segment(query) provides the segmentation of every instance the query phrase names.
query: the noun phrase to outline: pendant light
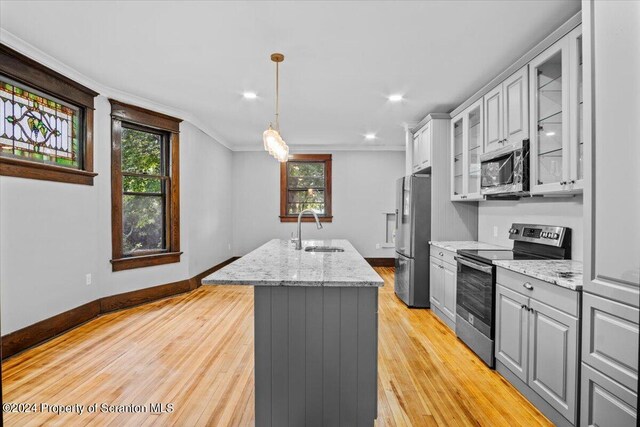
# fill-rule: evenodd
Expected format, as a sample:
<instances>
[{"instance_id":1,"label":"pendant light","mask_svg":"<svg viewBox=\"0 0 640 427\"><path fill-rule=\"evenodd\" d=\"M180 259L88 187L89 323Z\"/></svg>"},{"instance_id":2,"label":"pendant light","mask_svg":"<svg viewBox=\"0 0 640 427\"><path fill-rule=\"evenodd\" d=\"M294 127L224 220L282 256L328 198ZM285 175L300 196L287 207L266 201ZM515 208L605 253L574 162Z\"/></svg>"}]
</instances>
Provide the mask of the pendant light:
<instances>
[{"instance_id":1,"label":"pendant light","mask_svg":"<svg viewBox=\"0 0 640 427\"><path fill-rule=\"evenodd\" d=\"M266 151L280 162L285 162L288 160L289 148L280 135L279 118L279 63L284 61L284 55L279 53L273 53L271 56L271 60L276 63L276 86L275 109L275 130L270 122L269 127L263 134L264 147Z\"/></svg>"}]
</instances>

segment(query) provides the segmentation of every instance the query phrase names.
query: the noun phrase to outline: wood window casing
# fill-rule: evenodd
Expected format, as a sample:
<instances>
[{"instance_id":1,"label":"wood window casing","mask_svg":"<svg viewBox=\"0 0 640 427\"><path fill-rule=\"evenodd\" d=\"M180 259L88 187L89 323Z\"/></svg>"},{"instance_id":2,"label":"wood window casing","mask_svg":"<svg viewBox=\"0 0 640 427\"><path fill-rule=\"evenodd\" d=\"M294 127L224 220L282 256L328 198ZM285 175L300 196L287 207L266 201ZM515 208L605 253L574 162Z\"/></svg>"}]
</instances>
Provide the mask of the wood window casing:
<instances>
[{"instance_id":1,"label":"wood window casing","mask_svg":"<svg viewBox=\"0 0 640 427\"><path fill-rule=\"evenodd\" d=\"M82 131L80 168L72 168L23 159L0 156L0 175L42 180L88 185L93 185L94 177L98 174L93 172L93 135L94 99L98 93L64 76L0 43L0 73L9 77L19 83L32 87L45 93L54 96L79 108L82 112Z\"/></svg>"},{"instance_id":2,"label":"wood window casing","mask_svg":"<svg viewBox=\"0 0 640 427\"><path fill-rule=\"evenodd\" d=\"M114 100L110 100L112 109L112 166L111 170L112 204L112 270L117 271L180 262L180 236L179 225L180 221L179 212L179 125L182 120L141 108L122 103ZM165 249L128 254L123 252L123 185L122 156L121 139L123 126L129 128L153 131L166 135L167 172L167 176L157 178L165 181L164 221L164 235ZM136 175L127 172L126 175Z\"/></svg>"},{"instance_id":3,"label":"wood window casing","mask_svg":"<svg viewBox=\"0 0 640 427\"><path fill-rule=\"evenodd\" d=\"M293 154L289 156L289 161L305 163L318 162L324 163L324 198L325 210L324 214L318 214L319 222L332 222L332 154ZM297 222L298 218L298 214L288 214L288 194L289 192L287 162L280 163L280 215L279 217L281 222ZM313 222L316 220L310 215L305 215L301 218L303 222Z\"/></svg>"}]
</instances>

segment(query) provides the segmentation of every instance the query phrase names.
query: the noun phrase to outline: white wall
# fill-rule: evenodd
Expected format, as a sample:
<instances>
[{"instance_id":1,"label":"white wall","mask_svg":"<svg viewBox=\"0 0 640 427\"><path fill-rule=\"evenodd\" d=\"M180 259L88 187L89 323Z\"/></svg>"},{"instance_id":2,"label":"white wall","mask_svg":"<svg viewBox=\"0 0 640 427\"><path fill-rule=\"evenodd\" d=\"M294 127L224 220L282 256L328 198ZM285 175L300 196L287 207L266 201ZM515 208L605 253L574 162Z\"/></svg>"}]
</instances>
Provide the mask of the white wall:
<instances>
[{"instance_id":1,"label":"white wall","mask_svg":"<svg viewBox=\"0 0 640 427\"><path fill-rule=\"evenodd\" d=\"M347 238L364 257L394 257L393 249L376 249L376 244L384 242L385 230L385 217L382 212L393 212L395 208L395 180L404 175L405 152L363 152L337 151L332 153L332 205L333 223L323 223L323 229L317 230L315 224L303 223L303 239ZM280 187L280 164L265 152L233 152L233 202L234 222L233 227L234 255L244 255L272 238L289 238L296 229L296 223L281 223L279 219Z\"/></svg>"},{"instance_id":2,"label":"white wall","mask_svg":"<svg viewBox=\"0 0 640 427\"><path fill-rule=\"evenodd\" d=\"M512 247L513 243L508 237L508 231L513 222L549 225L566 226L572 228L572 259L583 260L583 200L582 195L571 198L524 198L517 201L489 201L480 203L478 211L478 240L508 247ZM494 226L498 227L498 237L493 236Z\"/></svg>"},{"instance_id":3,"label":"white wall","mask_svg":"<svg viewBox=\"0 0 640 427\"><path fill-rule=\"evenodd\" d=\"M187 250L189 265L189 276L192 277L225 260L232 256L232 195L230 190L232 186L232 152L214 141L196 127L188 123L181 125L181 218L185 228L180 233L187 236Z\"/></svg>"},{"instance_id":4,"label":"white wall","mask_svg":"<svg viewBox=\"0 0 640 427\"><path fill-rule=\"evenodd\" d=\"M110 169L111 154L110 103L103 96L96 98L94 130L94 160L96 176L94 186L78 185L0 176L0 283L2 295L2 331L3 335L102 297L190 278L230 257L231 227L231 152L186 121L181 124L180 152L181 186L181 249L184 253L180 263L115 272L111 271L111 196ZM92 273L92 285L85 285L85 276Z\"/></svg>"}]
</instances>

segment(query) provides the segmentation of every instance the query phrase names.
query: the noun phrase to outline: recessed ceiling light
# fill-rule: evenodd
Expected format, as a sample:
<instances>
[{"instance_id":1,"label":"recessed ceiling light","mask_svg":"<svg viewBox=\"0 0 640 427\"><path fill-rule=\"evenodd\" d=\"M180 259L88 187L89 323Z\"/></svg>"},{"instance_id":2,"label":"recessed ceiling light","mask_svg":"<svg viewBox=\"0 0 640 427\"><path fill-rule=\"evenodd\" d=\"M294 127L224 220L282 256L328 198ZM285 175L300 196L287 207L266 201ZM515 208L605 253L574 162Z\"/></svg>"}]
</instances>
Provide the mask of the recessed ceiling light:
<instances>
[{"instance_id":1,"label":"recessed ceiling light","mask_svg":"<svg viewBox=\"0 0 640 427\"><path fill-rule=\"evenodd\" d=\"M388 100L392 102L398 102L403 100L403 95L399 94L393 94L388 97Z\"/></svg>"},{"instance_id":2,"label":"recessed ceiling light","mask_svg":"<svg viewBox=\"0 0 640 427\"><path fill-rule=\"evenodd\" d=\"M370 140L372 140L376 138L376 135L373 133L367 133L369 134L365 134L365 139Z\"/></svg>"},{"instance_id":3,"label":"recessed ceiling light","mask_svg":"<svg viewBox=\"0 0 640 427\"><path fill-rule=\"evenodd\" d=\"M257 94L253 92L244 92L243 95L244 98L247 99L255 99L257 98Z\"/></svg>"}]
</instances>

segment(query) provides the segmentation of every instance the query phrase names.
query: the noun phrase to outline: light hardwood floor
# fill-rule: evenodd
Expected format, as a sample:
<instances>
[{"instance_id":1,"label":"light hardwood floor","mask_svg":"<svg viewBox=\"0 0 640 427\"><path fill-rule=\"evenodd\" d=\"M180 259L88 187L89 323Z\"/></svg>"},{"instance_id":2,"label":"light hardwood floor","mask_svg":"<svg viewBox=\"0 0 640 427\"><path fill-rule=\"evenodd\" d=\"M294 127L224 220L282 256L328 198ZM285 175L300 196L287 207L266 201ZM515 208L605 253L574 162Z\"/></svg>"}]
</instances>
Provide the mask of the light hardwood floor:
<instances>
[{"instance_id":1,"label":"light hardwood floor","mask_svg":"<svg viewBox=\"0 0 640 427\"><path fill-rule=\"evenodd\" d=\"M242 426L253 425L253 293L250 287L200 287L191 293L103 316L33 349L12 358L3 364L3 401L18 403L80 404L143 405L148 409L150 403L173 403L174 411L168 414L92 413L58 415L51 413L4 414L6 426L65 425L109 425ZM484 365L428 310L410 310L395 298L393 291L393 268L376 268L386 281L380 292L379 315L379 412L376 426L548 426L552 425L501 376Z\"/></svg>"}]
</instances>

